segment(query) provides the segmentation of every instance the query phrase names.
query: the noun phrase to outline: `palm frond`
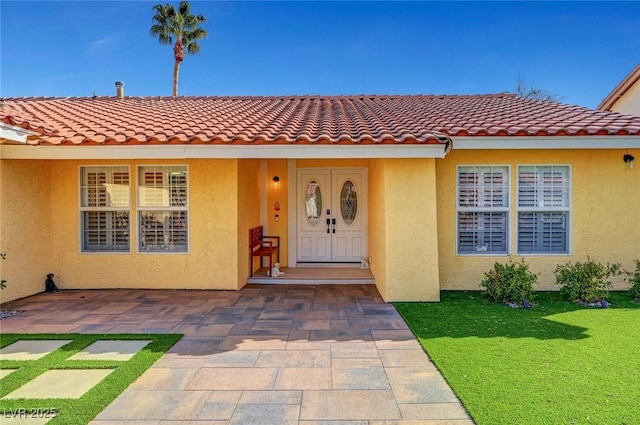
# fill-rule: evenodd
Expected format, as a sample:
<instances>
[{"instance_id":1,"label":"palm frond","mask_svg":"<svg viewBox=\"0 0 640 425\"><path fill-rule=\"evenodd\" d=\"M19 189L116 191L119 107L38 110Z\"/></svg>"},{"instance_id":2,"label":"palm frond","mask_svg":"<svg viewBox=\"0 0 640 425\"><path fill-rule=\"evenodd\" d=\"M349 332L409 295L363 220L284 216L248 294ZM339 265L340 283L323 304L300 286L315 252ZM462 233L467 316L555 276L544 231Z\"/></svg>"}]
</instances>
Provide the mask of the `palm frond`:
<instances>
[{"instance_id":1,"label":"palm frond","mask_svg":"<svg viewBox=\"0 0 640 425\"><path fill-rule=\"evenodd\" d=\"M173 44L173 39L170 33L166 30L166 26L161 25L157 24L151 27L150 32L151 36L156 37L161 44L166 45Z\"/></svg>"},{"instance_id":2,"label":"palm frond","mask_svg":"<svg viewBox=\"0 0 640 425\"><path fill-rule=\"evenodd\" d=\"M187 1L182 1L179 6L178 9L179 14L183 16L187 16L191 15L190 10L190 3Z\"/></svg>"},{"instance_id":3,"label":"palm frond","mask_svg":"<svg viewBox=\"0 0 640 425\"><path fill-rule=\"evenodd\" d=\"M196 28L195 30L189 31L184 32L181 39L182 39L183 44L187 45L188 44L192 42L206 38L208 34L206 30L202 28Z\"/></svg>"},{"instance_id":4,"label":"palm frond","mask_svg":"<svg viewBox=\"0 0 640 425\"><path fill-rule=\"evenodd\" d=\"M192 42L188 44L187 43L185 51L189 54L196 54L200 52L200 47L198 43L196 42Z\"/></svg>"},{"instance_id":5,"label":"palm frond","mask_svg":"<svg viewBox=\"0 0 640 425\"><path fill-rule=\"evenodd\" d=\"M206 18L202 15L187 15L189 16L185 16L185 19L184 23L186 28L193 29L198 28L199 25L207 22Z\"/></svg>"}]
</instances>

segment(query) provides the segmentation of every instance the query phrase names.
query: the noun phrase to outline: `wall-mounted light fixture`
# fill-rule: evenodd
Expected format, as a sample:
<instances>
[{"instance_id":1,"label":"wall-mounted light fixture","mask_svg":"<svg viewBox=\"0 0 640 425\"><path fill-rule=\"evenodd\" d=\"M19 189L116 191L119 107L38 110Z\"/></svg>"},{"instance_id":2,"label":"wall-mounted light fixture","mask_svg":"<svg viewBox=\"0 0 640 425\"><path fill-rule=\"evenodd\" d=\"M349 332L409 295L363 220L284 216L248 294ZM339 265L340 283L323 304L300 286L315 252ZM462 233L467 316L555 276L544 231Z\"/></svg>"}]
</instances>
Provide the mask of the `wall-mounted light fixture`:
<instances>
[{"instance_id":1,"label":"wall-mounted light fixture","mask_svg":"<svg viewBox=\"0 0 640 425\"><path fill-rule=\"evenodd\" d=\"M274 206L274 210L276 211L280 211L280 204L278 200L278 196L280 179L278 176L274 176L272 180L273 180L275 187L276 194L276 198ZM276 214L275 219L277 221L279 220L279 216L277 215Z\"/></svg>"},{"instance_id":2,"label":"wall-mounted light fixture","mask_svg":"<svg viewBox=\"0 0 640 425\"><path fill-rule=\"evenodd\" d=\"M632 155L628 153L625 153L623 157L623 161L627 164L630 169L633 169L634 167L635 157Z\"/></svg>"}]
</instances>

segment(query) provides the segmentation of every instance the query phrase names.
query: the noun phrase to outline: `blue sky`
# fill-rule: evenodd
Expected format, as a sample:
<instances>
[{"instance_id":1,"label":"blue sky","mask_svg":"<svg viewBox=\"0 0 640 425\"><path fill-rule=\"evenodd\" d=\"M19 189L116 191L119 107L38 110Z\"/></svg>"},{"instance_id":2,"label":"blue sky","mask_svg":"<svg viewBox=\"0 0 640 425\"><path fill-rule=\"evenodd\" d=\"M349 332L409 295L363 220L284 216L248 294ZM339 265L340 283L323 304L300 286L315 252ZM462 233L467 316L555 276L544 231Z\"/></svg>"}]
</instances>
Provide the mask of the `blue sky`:
<instances>
[{"instance_id":1,"label":"blue sky","mask_svg":"<svg viewBox=\"0 0 640 425\"><path fill-rule=\"evenodd\" d=\"M226 2L192 1L192 11L207 16L209 37L201 42L201 54L187 57L181 65L179 95L406 94L470 94L514 91L518 75L522 75L526 82L558 94L562 102L594 108L640 61L640 2ZM171 47L161 45L149 35L153 5L167 1L41 1L0 1L1 39L0 97L45 96L115 95L114 81L125 81L125 94L135 96L171 95L173 58Z\"/></svg>"}]
</instances>

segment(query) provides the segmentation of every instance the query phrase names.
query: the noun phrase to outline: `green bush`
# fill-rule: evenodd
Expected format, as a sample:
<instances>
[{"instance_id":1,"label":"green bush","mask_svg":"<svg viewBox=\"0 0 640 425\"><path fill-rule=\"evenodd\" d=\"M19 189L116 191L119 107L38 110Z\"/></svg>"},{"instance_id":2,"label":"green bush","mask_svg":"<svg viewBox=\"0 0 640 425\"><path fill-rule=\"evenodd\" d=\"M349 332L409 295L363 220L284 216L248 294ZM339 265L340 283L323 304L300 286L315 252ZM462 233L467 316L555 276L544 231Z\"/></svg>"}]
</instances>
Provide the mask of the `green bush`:
<instances>
[{"instance_id":1,"label":"green bush","mask_svg":"<svg viewBox=\"0 0 640 425\"><path fill-rule=\"evenodd\" d=\"M619 263L609 264L604 265L587 257L587 261L582 263L577 261L574 265L570 262L564 265L558 265L555 271L556 283L561 286L561 290L569 300L576 302L582 301L587 303L598 302L607 298L609 290L613 284L610 278L623 274L624 270Z\"/></svg>"},{"instance_id":2,"label":"green bush","mask_svg":"<svg viewBox=\"0 0 640 425\"><path fill-rule=\"evenodd\" d=\"M635 260L635 270L632 274L631 272L628 280L632 287L629 289L629 294L635 298L640 298L640 260Z\"/></svg>"},{"instance_id":3,"label":"green bush","mask_svg":"<svg viewBox=\"0 0 640 425\"><path fill-rule=\"evenodd\" d=\"M532 301L534 297L533 285L537 282L538 275L529 271L529 266L525 263L524 258L521 262L517 263L510 259L506 264L495 263L493 268L484 274L484 278L480 284L483 288L482 293L491 300L501 303L507 303L511 302L519 304L525 299Z\"/></svg>"}]
</instances>

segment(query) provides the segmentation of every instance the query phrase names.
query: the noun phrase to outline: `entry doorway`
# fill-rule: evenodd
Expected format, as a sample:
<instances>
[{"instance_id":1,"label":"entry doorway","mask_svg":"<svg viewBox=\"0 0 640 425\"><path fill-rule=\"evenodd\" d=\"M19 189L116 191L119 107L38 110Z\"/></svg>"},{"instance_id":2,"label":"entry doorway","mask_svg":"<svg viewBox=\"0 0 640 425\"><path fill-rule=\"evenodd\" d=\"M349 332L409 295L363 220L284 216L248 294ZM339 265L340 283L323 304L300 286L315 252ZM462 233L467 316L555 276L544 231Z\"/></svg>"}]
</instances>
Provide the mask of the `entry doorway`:
<instances>
[{"instance_id":1,"label":"entry doorway","mask_svg":"<svg viewBox=\"0 0 640 425\"><path fill-rule=\"evenodd\" d=\"M302 263L359 263L366 252L366 236L367 170L348 168L311 168L297 170L297 262Z\"/></svg>"}]
</instances>

